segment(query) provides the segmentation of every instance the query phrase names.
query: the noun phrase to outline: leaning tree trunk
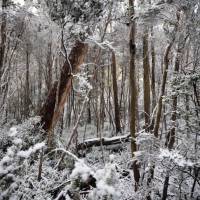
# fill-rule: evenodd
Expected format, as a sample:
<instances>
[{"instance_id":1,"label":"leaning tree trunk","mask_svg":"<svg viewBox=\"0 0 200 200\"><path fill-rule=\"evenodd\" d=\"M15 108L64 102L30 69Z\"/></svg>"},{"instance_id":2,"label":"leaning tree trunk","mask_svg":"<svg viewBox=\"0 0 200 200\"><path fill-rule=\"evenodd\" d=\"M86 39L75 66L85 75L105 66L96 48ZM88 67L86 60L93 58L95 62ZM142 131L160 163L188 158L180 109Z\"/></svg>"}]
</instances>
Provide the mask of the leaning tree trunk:
<instances>
[{"instance_id":1,"label":"leaning tree trunk","mask_svg":"<svg viewBox=\"0 0 200 200\"><path fill-rule=\"evenodd\" d=\"M153 131L155 137L158 138L158 132L159 130L161 117L163 104L162 105L162 100L165 93L165 89L166 85L168 71L169 65L169 55L171 51L171 50L176 38L176 32L177 32L179 27L179 23L178 23L180 19L180 14L177 10L177 23L175 24L175 28L174 33L175 33L172 39L172 40L167 47L164 57L164 66L162 80L161 85L160 92L157 105L157 111L155 119L155 123Z\"/></svg>"},{"instance_id":2,"label":"leaning tree trunk","mask_svg":"<svg viewBox=\"0 0 200 200\"><path fill-rule=\"evenodd\" d=\"M168 133L167 136L166 141L166 145L169 149L170 151L173 147L175 142L175 126L177 115L177 108L178 98L176 94L172 96L172 109L173 109L171 117L172 127ZM179 41L177 52L176 58L175 61L175 65L174 69L175 77L178 73L180 68L180 59L182 55L183 57L183 52L187 38L187 36L184 41L184 42Z\"/></svg>"},{"instance_id":3,"label":"leaning tree trunk","mask_svg":"<svg viewBox=\"0 0 200 200\"><path fill-rule=\"evenodd\" d=\"M163 106L162 102L163 96L165 92L165 88L167 79L167 75L169 64L169 56L172 46L174 42L174 40L172 40L170 44L168 46L165 53L164 58L164 68L162 80L160 93L158 101L157 110L155 121L153 132L155 137L158 138L158 132L160 124L160 122L162 111L162 106ZM153 164L150 168L149 172L149 176L147 182L148 187L151 183L154 175L154 171L155 165ZM147 200L151 200L150 192L147 196ZM151 121L154 122L154 119ZM152 124L151 125L152 127Z\"/></svg>"},{"instance_id":4,"label":"leaning tree trunk","mask_svg":"<svg viewBox=\"0 0 200 200\"><path fill-rule=\"evenodd\" d=\"M174 95L172 101L172 107L173 109L171 119L172 123L172 127L169 131L167 135L165 146L169 148L167 149L171 150L173 147L175 140L175 124L177 116L177 95ZM166 200L168 195L168 189L170 176L168 171L167 174L165 178L164 185L163 189L162 200ZM175 72L176 74L179 70L180 63L179 62L179 53L180 53L178 50L177 56L175 62Z\"/></svg>"},{"instance_id":5,"label":"leaning tree trunk","mask_svg":"<svg viewBox=\"0 0 200 200\"><path fill-rule=\"evenodd\" d=\"M169 56L172 46L174 42L174 40L172 40L170 44L168 46L165 53L164 58L164 67L162 79L160 92L157 105L157 111L155 119L155 123L153 132L155 137L158 138L158 133L160 125L161 116L162 112L162 100L165 93L165 89L167 78L168 69L169 65Z\"/></svg>"},{"instance_id":6,"label":"leaning tree trunk","mask_svg":"<svg viewBox=\"0 0 200 200\"><path fill-rule=\"evenodd\" d=\"M177 108L177 98L176 94L173 98L173 103L172 108L173 106L173 112L171 118L172 123L173 121L173 126L170 130L167 135L166 145L170 151L172 149L175 141L175 124L177 116L176 114ZM168 196L168 190L170 177L169 175L169 171L168 171L165 178L164 185L163 189L162 200L166 200ZM179 41L178 45L178 49L175 61L175 72L176 74L179 70L180 64L180 55L182 52L183 48L183 46L181 50L180 48L180 41ZM180 14L177 10L177 17L178 23L180 20ZM176 27L175 27L177 32L178 30L178 25L181 25L177 23ZM187 38L188 37L184 38L187 39ZM180 40L180 38L178 39Z\"/></svg>"},{"instance_id":7,"label":"leaning tree trunk","mask_svg":"<svg viewBox=\"0 0 200 200\"><path fill-rule=\"evenodd\" d=\"M56 124L60 116L63 111L64 105L69 94L71 89L72 83L73 74L77 72L80 66L84 61L84 59L87 53L88 46L87 44L80 41L77 41L72 49L68 59L67 58L61 70L60 79L54 83L51 89L45 102L40 111L41 121L43 128L47 133L48 131L48 146L51 147L52 143L52 131Z\"/></svg>"},{"instance_id":8,"label":"leaning tree trunk","mask_svg":"<svg viewBox=\"0 0 200 200\"><path fill-rule=\"evenodd\" d=\"M137 150L137 145L135 140L136 136L136 128L137 104L137 90L136 79L135 60L136 51L135 38L135 26L136 26L134 21L131 21L130 28L130 36L129 40L130 50L130 96L131 94L130 101L130 131L132 139L131 142L131 146L132 156L134 157ZM137 163L137 160L135 160L133 164L133 168L135 184L135 191L137 191L139 184L140 176L139 167ZM130 13L130 17L132 17L134 14L134 0L129 0Z\"/></svg>"},{"instance_id":9,"label":"leaning tree trunk","mask_svg":"<svg viewBox=\"0 0 200 200\"><path fill-rule=\"evenodd\" d=\"M172 109L173 109L171 117L172 126L168 133L167 132L166 144L165 142L166 148L167 146L169 150L172 150L174 146L175 140L175 136L176 132L175 125L177 117L177 111L178 97L176 93L172 98ZM185 41L182 45L184 46L180 47L180 41L179 41L177 53L175 61L175 63L174 72L176 76L179 71L180 67L180 59L183 54L183 50L185 43ZM169 173L167 173L167 176L165 178L163 190L163 193L162 200L166 200L168 195L169 178Z\"/></svg>"}]
</instances>

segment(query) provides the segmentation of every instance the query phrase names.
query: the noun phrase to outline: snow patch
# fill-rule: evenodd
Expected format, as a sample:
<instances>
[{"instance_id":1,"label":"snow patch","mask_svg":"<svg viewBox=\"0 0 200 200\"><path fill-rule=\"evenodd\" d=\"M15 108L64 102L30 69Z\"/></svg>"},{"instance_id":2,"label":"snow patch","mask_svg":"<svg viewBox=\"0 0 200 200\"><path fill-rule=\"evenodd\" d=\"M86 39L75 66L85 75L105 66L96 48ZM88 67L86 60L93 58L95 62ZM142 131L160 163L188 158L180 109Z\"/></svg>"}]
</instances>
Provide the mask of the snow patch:
<instances>
[{"instance_id":1,"label":"snow patch","mask_svg":"<svg viewBox=\"0 0 200 200\"><path fill-rule=\"evenodd\" d=\"M189 160L186 160L183 156L176 151L174 150L170 151L167 149L160 149L160 153L159 158L161 159L165 159L167 158L171 160L179 166L183 167L187 166L191 166L195 165Z\"/></svg>"},{"instance_id":2,"label":"snow patch","mask_svg":"<svg viewBox=\"0 0 200 200\"><path fill-rule=\"evenodd\" d=\"M32 147L31 147L26 151L19 151L17 155L24 158L28 158L31 154L36 152L38 150L44 147L45 145L45 144L43 141L42 143L38 143L36 144Z\"/></svg>"}]
</instances>

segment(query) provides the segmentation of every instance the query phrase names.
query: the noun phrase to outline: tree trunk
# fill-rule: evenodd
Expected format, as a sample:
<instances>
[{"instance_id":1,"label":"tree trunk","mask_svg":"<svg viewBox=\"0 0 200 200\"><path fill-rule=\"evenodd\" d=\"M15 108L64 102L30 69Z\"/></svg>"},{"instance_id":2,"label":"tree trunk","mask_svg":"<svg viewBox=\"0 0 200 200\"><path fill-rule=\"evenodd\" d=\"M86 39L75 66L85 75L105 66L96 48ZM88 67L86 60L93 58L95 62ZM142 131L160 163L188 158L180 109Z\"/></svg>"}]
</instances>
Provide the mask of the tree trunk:
<instances>
[{"instance_id":1,"label":"tree trunk","mask_svg":"<svg viewBox=\"0 0 200 200\"><path fill-rule=\"evenodd\" d=\"M180 14L177 10L177 23L175 25L175 29L174 33L175 33L173 37L171 42L169 43L165 52L163 64L164 64L163 74L162 79L161 85L160 92L157 105L157 111L155 121L155 123L153 131L155 137L158 137L158 133L159 129L161 116L162 112L162 102L163 96L165 93L165 89L167 77L169 64L169 55L174 42L176 38L176 33L178 30L179 23L178 23L180 19Z\"/></svg>"},{"instance_id":2,"label":"tree trunk","mask_svg":"<svg viewBox=\"0 0 200 200\"><path fill-rule=\"evenodd\" d=\"M112 73L113 89L113 94L114 102L115 116L115 120L116 134L120 133L121 132L120 117L120 113L118 101L118 90L117 81L116 66L116 57L114 52L112 52Z\"/></svg>"},{"instance_id":3,"label":"tree trunk","mask_svg":"<svg viewBox=\"0 0 200 200\"><path fill-rule=\"evenodd\" d=\"M61 70L60 78L59 82L56 81L51 89L45 102L40 111L41 121L44 130L48 132L48 145L51 146L52 140L52 131L61 114L63 111L64 105L67 98L70 92L72 83L73 74L77 72L80 66L84 61L85 56L87 52L88 46L87 44L80 41L77 41L72 49L68 59L65 62Z\"/></svg>"},{"instance_id":4,"label":"tree trunk","mask_svg":"<svg viewBox=\"0 0 200 200\"><path fill-rule=\"evenodd\" d=\"M163 96L165 92L165 88L167 79L167 76L169 64L169 56L172 46L174 42L174 40L172 40L170 44L168 46L165 53L164 58L164 67L162 79L160 92L157 105L157 110L155 119L155 123L153 132L155 137L158 138L158 133L160 125L160 121L162 112L162 102Z\"/></svg>"},{"instance_id":5,"label":"tree trunk","mask_svg":"<svg viewBox=\"0 0 200 200\"><path fill-rule=\"evenodd\" d=\"M30 96L30 83L29 85L30 81L29 75L30 71L29 73L30 56L30 46L27 41L26 48L26 73L25 88L25 99L24 112L25 110L24 114L25 118L28 118L29 114Z\"/></svg>"},{"instance_id":6,"label":"tree trunk","mask_svg":"<svg viewBox=\"0 0 200 200\"><path fill-rule=\"evenodd\" d=\"M130 52L130 131L132 139L131 142L131 149L133 158L136 155L133 153L137 151L137 146L135 141L136 135L136 127L137 121L136 123L137 111L137 90L136 79L135 60L136 49L135 40L135 25L136 27L135 21L131 21L130 28L129 48ZM137 191L139 184L140 176L139 167L136 160L133 164L133 168L135 183L135 191ZM130 17L134 15L134 0L129 0L130 16Z\"/></svg>"},{"instance_id":7,"label":"tree trunk","mask_svg":"<svg viewBox=\"0 0 200 200\"><path fill-rule=\"evenodd\" d=\"M163 189L162 200L166 200L168 195L167 194L169 183L169 176L168 174L165 178L164 185Z\"/></svg>"},{"instance_id":8,"label":"tree trunk","mask_svg":"<svg viewBox=\"0 0 200 200\"><path fill-rule=\"evenodd\" d=\"M177 98L178 100L176 93L172 98L172 113L171 118L172 126L170 130L167 135L166 142L166 146L171 150L173 147L175 140L175 126L177 115ZM175 77L176 75L179 71L180 66L180 62L181 50L179 46L178 49L175 61L175 67L174 69Z\"/></svg>"},{"instance_id":9,"label":"tree trunk","mask_svg":"<svg viewBox=\"0 0 200 200\"><path fill-rule=\"evenodd\" d=\"M7 15L5 10L7 6L8 2L7 0L2 0L2 9L1 24L1 36L0 51L0 80L3 73L3 69L4 59L5 53L6 37L6 29Z\"/></svg>"},{"instance_id":10,"label":"tree trunk","mask_svg":"<svg viewBox=\"0 0 200 200\"><path fill-rule=\"evenodd\" d=\"M37 106L39 110L41 108L42 96L42 65L40 59L38 62L38 88L37 86L38 94L38 101Z\"/></svg>"},{"instance_id":11,"label":"tree trunk","mask_svg":"<svg viewBox=\"0 0 200 200\"><path fill-rule=\"evenodd\" d=\"M143 38L143 91L144 103L145 127L147 128L149 126L150 118L150 66L149 62L148 47L148 29L145 27Z\"/></svg>"},{"instance_id":12,"label":"tree trunk","mask_svg":"<svg viewBox=\"0 0 200 200\"><path fill-rule=\"evenodd\" d=\"M155 61L156 63L155 58L155 54L154 41L152 41L151 42L151 60L152 58L151 62L152 66L151 64L151 84L152 100L152 111L153 111L156 105L156 98L155 83L155 63L156 65ZM153 40L153 27L151 27L151 36L152 40Z\"/></svg>"},{"instance_id":13,"label":"tree trunk","mask_svg":"<svg viewBox=\"0 0 200 200\"><path fill-rule=\"evenodd\" d=\"M100 94L99 110L99 115L100 127L100 131L104 129L105 113L105 98L104 100L105 86L104 80L105 74L105 69L103 68L101 68L100 73L100 89L101 87Z\"/></svg>"},{"instance_id":14,"label":"tree trunk","mask_svg":"<svg viewBox=\"0 0 200 200\"><path fill-rule=\"evenodd\" d=\"M47 90L49 91L51 89L52 83L52 67L53 63L52 54L52 42L49 42L48 45L47 55L46 66L46 80Z\"/></svg>"}]
</instances>

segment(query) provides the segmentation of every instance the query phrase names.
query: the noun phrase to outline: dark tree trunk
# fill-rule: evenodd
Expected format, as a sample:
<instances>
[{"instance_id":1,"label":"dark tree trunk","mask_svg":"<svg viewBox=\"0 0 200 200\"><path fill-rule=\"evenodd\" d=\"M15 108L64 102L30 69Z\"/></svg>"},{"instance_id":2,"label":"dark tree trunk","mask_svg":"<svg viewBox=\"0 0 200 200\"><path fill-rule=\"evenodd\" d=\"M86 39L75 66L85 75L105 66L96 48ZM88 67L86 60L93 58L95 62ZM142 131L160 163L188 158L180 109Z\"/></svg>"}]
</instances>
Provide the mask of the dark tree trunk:
<instances>
[{"instance_id":1,"label":"dark tree trunk","mask_svg":"<svg viewBox=\"0 0 200 200\"><path fill-rule=\"evenodd\" d=\"M176 94L172 97L172 113L171 118L172 126L169 132L168 132L165 145L171 150L173 148L175 141L175 126L177 115L177 108L178 98ZM177 55L176 55L174 71L175 75L176 77L176 75L179 71L180 65L180 57L182 54L182 48L181 50L180 45L179 43L178 48Z\"/></svg>"},{"instance_id":2,"label":"dark tree trunk","mask_svg":"<svg viewBox=\"0 0 200 200\"><path fill-rule=\"evenodd\" d=\"M162 112L162 107L163 107L162 103L163 95L165 94L165 90L167 78L168 69L169 65L169 55L171 51L172 46L174 42L174 39L168 46L165 53L164 58L164 67L162 81L161 85L160 92L157 105L157 111L155 119L155 123L153 133L154 131L154 136L158 138L158 133L160 125L161 116Z\"/></svg>"},{"instance_id":3,"label":"dark tree trunk","mask_svg":"<svg viewBox=\"0 0 200 200\"><path fill-rule=\"evenodd\" d=\"M5 53L6 37L6 29L7 15L5 10L7 6L8 2L7 0L2 0L2 9L1 24L1 34L0 32L1 36L0 51L0 79L3 73L3 69L4 59Z\"/></svg>"},{"instance_id":4,"label":"dark tree trunk","mask_svg":"<svg viewBox=\"0 0 200 200\"><path fill-rule=\"evenodd\" d=\"M167 198L167 194L169 183L169 176L168 174L165 178L164 185L163 189L162 200L166 200Z\"/></svg>"},{"instance_id":5,"label":"dark tree trunk","mask_svg":"<svg viewBox=\"0 0 200 200\"><path fill-rule=\"evenodd\" d=\"M135 57L136 53L135 36L135 27L136 25L134 21L131 21L130 28L129 44L130 56L130 131L132 139L131 142L131 146L132 156L134 157L137 150L137 145L135 141L136 135L136 129L137 119L136 121L137 115L137 90L136 77ZM140 176L139 167L136 160L135 162L134 160L133 167L134 176L135 184L135 191L137 191L139 184ZM134 15L134 0L129 0L130 13L129 14L130 17Z\"/></svg>"},{"instance_id":6,"label":"dark tree trunk","mask_svg":"<svg viewBox=\"0 0 200 200\"><path fill-rule=\"evenodd\" d=\"M148 38L148 30L149 29L145 28L143 38L143 79L144 99L144 103L145 127L147 128L149 126L150 118L150 69L149 58L148 45L149 47Z\"/></svg>"},{"instance_id":7,"label":"dark tree trunk","mask_svg":"<svg viewBox=\"0 0 200 200\"><path fill-rule=\"evenodd\" d=\"M156 104L156 98L155 83L155 70L156 58L154 45L154 41L152 41L151 44L151 59L152 57L151 65L152 63L151 68L151 84L152 100L152 112L154 108L155 108ZM151 36L153 39L153 27L151 27Z\"/></svg>"},{"instance_id":8,"label":"dark tree trunk","mask_svg":"<svg viewBox=\"0 0 200 200\"><path fill-rule=\"evenodd\" d=\"M30 56L30 46L27 41L26 48L26 73L25 88L25 100L24 104L25 102L24 109L24 115L27 119L29 115L30 96L30 83L29 72Z\"/></svg>"},{"instance_id":9,"label":"dark tree trunk","mask_svg":"<svg viewBox=\"0 0 200 200\"><path fill-rule=\"evenodd\" d=\"M118 90L117 81L116 66L116 57L114 52L112 52L112 74L113 86L113 90L114 104L115 116L115 120L116 134L120 132L121 132L120 117L120 113L118 101Z\"/></svg>"},{"instance_id":10,"label":"dark tree trunk","mask_svg":"<svg viewBox=\"0 0 200 200\"><path fill-rule=\"evenodd\" d=\"M50 41L48 44L47 58L46 65L46 80L47 90L49 91L51 89L52 81L52 67L53 63L52 54L52 44Z\"/></svg>"}]
</instances>

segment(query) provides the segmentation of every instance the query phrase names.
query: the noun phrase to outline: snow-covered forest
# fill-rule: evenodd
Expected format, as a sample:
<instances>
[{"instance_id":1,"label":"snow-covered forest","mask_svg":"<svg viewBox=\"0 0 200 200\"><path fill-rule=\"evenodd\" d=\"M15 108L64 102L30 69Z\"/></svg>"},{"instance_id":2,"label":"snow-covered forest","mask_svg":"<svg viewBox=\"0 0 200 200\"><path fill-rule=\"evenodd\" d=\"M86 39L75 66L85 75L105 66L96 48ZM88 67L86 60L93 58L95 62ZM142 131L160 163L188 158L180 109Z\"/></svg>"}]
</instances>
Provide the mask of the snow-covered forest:
<instances>
[{"instance_id":1,"label":"snow-covered forest","mask_svg":"<svg viewBox=\"0 0 200 200\"><path fill-rule=\"evenodd\" d=\"M161 200L200 200L200 0L0 0L0 200Z\"/></svg>"}]
</instances>

